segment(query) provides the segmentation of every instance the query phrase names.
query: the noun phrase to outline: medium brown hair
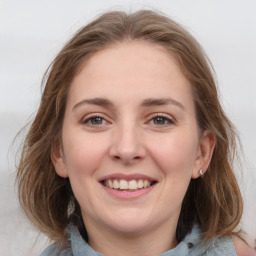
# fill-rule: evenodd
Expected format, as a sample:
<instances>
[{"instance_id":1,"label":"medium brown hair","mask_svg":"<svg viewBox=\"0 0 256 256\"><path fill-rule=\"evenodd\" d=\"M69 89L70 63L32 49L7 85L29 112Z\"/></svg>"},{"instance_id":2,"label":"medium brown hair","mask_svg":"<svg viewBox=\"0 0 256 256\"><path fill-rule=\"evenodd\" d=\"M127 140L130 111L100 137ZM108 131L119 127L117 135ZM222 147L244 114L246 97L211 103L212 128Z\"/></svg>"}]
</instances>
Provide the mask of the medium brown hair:
<instances>
[{"instance_id":1,"label":"medium brown hair","mask_svg":"<svg viewBox=\"0 0 256 256\"><path fill-rule=\"evenodd\" d=\"M19 198L23 209L34 225L56 242L66 242L65 229L71 220L77 219L76 225L82 225L80 208L72 192L68 179L62 178L56 174L51 158L52 148L61 142L61 131L69 87L73 79L86 59L98 51L116 43L129 40L135 40L151 42L163 46L177 58L184 74L191 83L196 110L198 125L201 131L210 131L216 139L216 146L208 170L204 177L191 181L183 202L176 234L177 240L181 241L190 230L195 221L199 221L205 240L217 235L221 236L235 234L234 230L241 218L242 212L242 201L239 188L233 172L233 162L236 151L236 133L231 123L226 116L220 104L211 66L204 52L192 36L177 23L161 14L147 10L143 10L130 14L122 12L107 12L77 32L74 36L64 47L52 63L45 75L45 87L37 114L26 137L18 169L17 177L19 188Z\"/></svg>"}]
</instances>

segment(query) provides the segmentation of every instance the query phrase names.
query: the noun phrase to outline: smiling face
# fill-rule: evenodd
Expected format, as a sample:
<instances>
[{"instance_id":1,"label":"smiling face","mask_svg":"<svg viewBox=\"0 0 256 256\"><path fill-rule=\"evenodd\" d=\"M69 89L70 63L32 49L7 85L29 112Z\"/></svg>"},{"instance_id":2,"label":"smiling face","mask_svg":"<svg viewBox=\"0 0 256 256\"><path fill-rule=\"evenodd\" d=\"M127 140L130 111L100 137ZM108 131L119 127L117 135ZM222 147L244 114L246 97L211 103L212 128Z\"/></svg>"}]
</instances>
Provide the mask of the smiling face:
<instances>
[{"instance_id":1,"label":"smiling face","mask_svg":"<svg viewBox=\"0 0 256 256\"><path fill-rule=\"evenodd\" d=\"M206 169L211 155L210 140L207 135L201 136L197 125L195 109L190 82L183 75L174 57L161 46L145 42L124 42L107 48L94 54L84 65L80 72L73 80L68 96L62 131L62 148L54 151L52 158L57 173L63 177L69 177L74 194L81 207L83 219L89 235L92 230L115 232L125 234L141 234L158 229L175 231L183 198L185 194L191 178L197 178L200 168Z\"/></svg>"}]
</instances>

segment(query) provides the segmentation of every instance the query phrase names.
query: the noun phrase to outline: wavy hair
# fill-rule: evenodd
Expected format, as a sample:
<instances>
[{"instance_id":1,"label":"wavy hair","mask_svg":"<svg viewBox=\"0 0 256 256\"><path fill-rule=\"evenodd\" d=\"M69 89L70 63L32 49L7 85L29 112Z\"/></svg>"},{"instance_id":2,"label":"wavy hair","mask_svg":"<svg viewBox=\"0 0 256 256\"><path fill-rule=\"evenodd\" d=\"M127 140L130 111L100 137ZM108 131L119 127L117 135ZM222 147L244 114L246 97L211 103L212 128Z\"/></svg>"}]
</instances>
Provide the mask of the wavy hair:
<instances>
[{"instance_id":1,"label":"wavy hair","mask_svg":"<svg viewBox=\"0 0 256 256\"><path fill-rule=\"evenodd\" d=\"M208 170L204 177L191 181L183 201L176 233L176 239L180 242L191 229L195 220L199 222L205 239L209 239L217 235L221 236L235 234L234 230L240 221L243 208L241 194L233 170L233 161L236 154L236 133L234 127L225 114L220 103L211 65L206 55L198 43L189 33L173 20L160 13L146 10L142 10L129 14L117 11L105 13L78 31L59 53L50 66L44 76L45 84L40 106L28 133L25 139L18 168L17 178L19 190L19 199L22 207L28 217L36 227L57 243L62 244L66 243L65 228L72 219L80 228L82 224L80 208L71 190L69 180L62 178L56 174L51 158L51 153L54 146L61 142L61 132L67 97L70 85L83 63L96 52L114 44L129 40L147 41L163 46L176 57L184 74L191 84L196 110L197 122L201 131L210 131L216 139L216 144Z\"/></svg>"}]
</instances>

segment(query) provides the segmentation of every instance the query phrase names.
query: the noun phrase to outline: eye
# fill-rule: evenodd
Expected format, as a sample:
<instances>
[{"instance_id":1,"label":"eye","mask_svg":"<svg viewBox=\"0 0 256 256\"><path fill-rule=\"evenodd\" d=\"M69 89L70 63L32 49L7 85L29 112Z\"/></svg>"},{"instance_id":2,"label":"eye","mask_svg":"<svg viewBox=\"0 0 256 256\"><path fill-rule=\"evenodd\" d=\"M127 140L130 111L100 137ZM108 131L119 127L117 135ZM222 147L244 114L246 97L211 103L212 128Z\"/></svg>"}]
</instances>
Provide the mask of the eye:
<instances>
[{"instance_id":1,"label":"eye","mask_svg":"<svg viewBox=\"0 0 256 256\"><path fill-rule=\"evenodd\" d=\"M159 126L165 126L169 125L174 124L174 122L172 118L164 116L165 115L158 115L154 117L150 120L150 122L151 124Z\"/></svg>"},{"instance_id":2,"label":"eye","mask_svg":"<svg viewBox=\"0 0 256 256\"><path fill-rule=\"evenodd\" d=\"M83 120L82 121L83 124L90 126L98 126L106 124L107 122L103 117L99 116L91 116L87 118L86 118Z\"/></svg>"},{"instance_id":3,"label":"eye","mask_svg":"<svg viewBox=\"0 0 256 256\"><path fill-rule=\"evenodd\" d=\"M95 118L90 118L90 120L89 120L91 124L95 125L99 125L103 123L104 121L105 120L101 117L93 117Z\"/></svg>"}]
</instances>

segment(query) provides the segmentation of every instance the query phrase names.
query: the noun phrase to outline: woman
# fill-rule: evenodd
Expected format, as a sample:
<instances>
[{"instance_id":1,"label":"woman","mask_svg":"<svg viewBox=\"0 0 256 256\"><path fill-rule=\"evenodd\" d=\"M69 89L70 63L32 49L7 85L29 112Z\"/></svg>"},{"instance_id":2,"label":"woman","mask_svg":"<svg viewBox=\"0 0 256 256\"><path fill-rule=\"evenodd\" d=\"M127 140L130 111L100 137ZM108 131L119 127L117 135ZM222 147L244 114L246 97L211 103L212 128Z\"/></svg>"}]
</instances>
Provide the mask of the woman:
<instances>
[{"instance_id":1,"label":"woman","mask_svg":"<svg viewBox=\"0 0 256 256\"><path fill-rule=\"evenodd\" d=\"M140 11L129 15L122 12L106 13L80 30L66 45L58 55L50 68L39 109L25 142L18 171L19 193L22 206L31 221L54 241L53 245L45 250L42 255L239 255L254 255L239 238L239 233L236 229L242 214L242 199L232 168L232 162L235 152L235 134L233 126L225 115L220 105L214 80L206 57L199 45L190 34L169 18L150 11Z\"/></svg>"}]
</instances>

